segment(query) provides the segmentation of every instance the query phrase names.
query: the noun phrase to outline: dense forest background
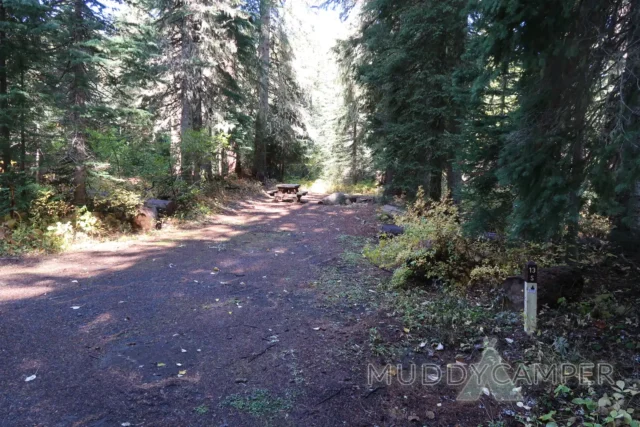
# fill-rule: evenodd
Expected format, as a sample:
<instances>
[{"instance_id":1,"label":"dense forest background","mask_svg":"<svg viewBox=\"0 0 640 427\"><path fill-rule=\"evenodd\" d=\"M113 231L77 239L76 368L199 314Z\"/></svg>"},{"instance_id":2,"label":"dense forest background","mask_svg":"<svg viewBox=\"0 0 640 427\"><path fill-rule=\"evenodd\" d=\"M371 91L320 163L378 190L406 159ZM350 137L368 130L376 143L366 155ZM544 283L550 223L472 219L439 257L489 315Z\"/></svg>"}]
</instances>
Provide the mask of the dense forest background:
<instances>
[{"instance_id":1,"label":"dense forest background","mask_svg":"<svg viewBox=\"0 0 640 427\"><path fill-rule=\"evenodd\" d=\"M466 232L472 235L490 231L515 238L575 242L585 229L608 223L614 240L632 249L639 229L640 0L486 0L482 1L332 0L326 2L258 0L135 0L118 4L115 11L94 0L0 0L0 214L11 229L28 220L46 227L69 215L93 223L91 212L121 217L130 215L145 197L173 198L189 209L198 208L197 199L223 179L249 177L260 181L323 178L332 183L351 184L374 181L384 186L384 195L413 198L421 186L432 201L451 197L460 209ZM341 26L326 20L328 11L345 19Z\"/></svg>"}]
</instances>

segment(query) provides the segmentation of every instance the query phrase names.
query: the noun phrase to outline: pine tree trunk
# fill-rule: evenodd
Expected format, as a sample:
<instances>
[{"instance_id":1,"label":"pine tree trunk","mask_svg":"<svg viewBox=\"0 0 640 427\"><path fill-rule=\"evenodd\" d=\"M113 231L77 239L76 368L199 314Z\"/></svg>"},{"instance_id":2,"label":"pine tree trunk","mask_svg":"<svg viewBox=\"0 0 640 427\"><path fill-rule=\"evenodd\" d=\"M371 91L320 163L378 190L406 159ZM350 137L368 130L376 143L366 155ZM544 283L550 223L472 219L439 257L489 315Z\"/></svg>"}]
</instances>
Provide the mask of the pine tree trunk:
<instances>
[{"instance_id":1,"label":"pine tree trunk","mask_svg":"<svg viewBox=\"0 0 640 427\"><path fill-rule=\"evenodd\" d=\"M268 122L269 104L269 78L270 56L270 19L271 9L270 0L260 0L260 21L259 54L260 61L258 95L259 99L255 138L254 161L253 173L256 178L264 183L266 178L266 143Z\"/></svg>"},{"instance_id":2,"label":"pine tree trunk","mask_svg":"<svg viewBox=\"0 0 640 427\"><path fill-rule=\"evenodd\" d=\"M20 168L23 173L26 169L26 145L25 122L25 115L24 111L25 107L23 104L22 108L20 120L20 146L21 150L20 155L21 153L20 162ZM21 70L21 77L20 75L21 83L21 89L26 92L24 84L24 70Z\"/></svg>"},{"instance_id":3,"label":"pine tree trunk","mask_svg":"<svg viewBox=\"0 0 640 427\"><path fill-rule=\"evenodd\" d=\"M454 166L454 160L448 161L446 166L447 184L449 195L456 203L460 203L460 186L462 182L461 174Z\"/></svg>"},{"instance_id":4,"label":"pine tree trunk","mask_svg":"<svg viewBox=\"0 0 640 427\"><path fill-rule=\"evenodd\" d=\"M192 97L189 78L191 71L188 64L191 58L193 45L189 26L190 24L189 16L187 15L181 20L181 36L180 40L181 56L181 62L180 101L180 120L181 172L183 177L189 181L193 174L192 167L193 166L190 162L188 151L184 149L188 137L188 133L193 125L191 106Z\"/></svg>"},{"instance_id":5,"label":"pine tree trunk","mask_svg":"<svg viewBox=\"0 0 640 427\"><path fill-rule=\"evenodd\" d=\"M432 200L437 201L441 200L442 194L442 169L433 169L430 174L429 191L429 195Z\"/></svg>"},{"instance_id":6,"label":"pine tree trunk","mask_svg":"<svg viewBox=\"0 0 640 427\"><path fill-rule=\"evenodd\" d=\"M82 113L86 107L87 95L85 86L87 77L84 65L81 61L76 60L71 67L73 78L72 84L70 90L70 103L71 107L69 117L69 123L72 129L69 155L74 165L74 173L73 177L74 191L74 205L79 206L86 205L86 183L87 173L85 164L88 157L84 121L82 117ZM76 48L81 49L80 45L85 41L84 30L83 8L85 7L83 0L74 0L74 44Z\"/></svg>"},{"instance_id":7,"label":"pine tree trunk","mask_svg":"<svg viewBox=\"0 0 640 427\"><path fill-rule=\"evenodd\" d=\"M188 137L187 135L191 125L190 108L188 93L188 84L185 76L181 83L181 92L180 107L181 111L180 124L180 143L181 151L180 149L181 158L180 162L181 166L181 172L184 178L189 179L190 166L187 151L183 149Z\"/></svg>"},{"instance_id":8,"label":"pine tree trunk","mask_svg":"<svg viewBox=\"0 0 640 427\"><path fill-rule=\"evenodd\" d=\"M35 138L36 143L35 152L35 179L37 183L41 183L41 152L40 147L38 142L38 138Z\"/></svg>"},{"instance_id":9,"label":"pine tree trunk","mask_svg":"<svg viewBox=\"0 0 640 427\"><path fill-rule=\"evenodd\" d=\"M235 173L238 178L242 178L242 169L241 156L239 144L235 141L233 145L236 163L235 161Z\"/></svg>"},{"instance_id":10,"label":"pine tree trunk","mask_svg":"<svg viewBox=\"0 0 640 427\"><path fill-rule=\"evenodd\" d=\"M26 139L24 119L24 114L22 114L20 134L20 140L21 138L20 147L21 148L20 155L20 170L23 172L27 171L26 170Z\"/></svg>"},{"instance_id":11,"label":"pine tree trunk","mask_svg":"<svg viewBox=\"0 0 640 427\"><path fill-rule=\"evenodd\" d=\"M11 167L11 152L10 129L8 123L8 89L6 61L6 34L4 30L0 30L0 96L2 100L0 103L0 110L2 110L2 117L0 117L0 149L4 171L8 172ZM7 18L3 0L0 0L0 24L4 25Z\"/></svg>"}]
</instances>

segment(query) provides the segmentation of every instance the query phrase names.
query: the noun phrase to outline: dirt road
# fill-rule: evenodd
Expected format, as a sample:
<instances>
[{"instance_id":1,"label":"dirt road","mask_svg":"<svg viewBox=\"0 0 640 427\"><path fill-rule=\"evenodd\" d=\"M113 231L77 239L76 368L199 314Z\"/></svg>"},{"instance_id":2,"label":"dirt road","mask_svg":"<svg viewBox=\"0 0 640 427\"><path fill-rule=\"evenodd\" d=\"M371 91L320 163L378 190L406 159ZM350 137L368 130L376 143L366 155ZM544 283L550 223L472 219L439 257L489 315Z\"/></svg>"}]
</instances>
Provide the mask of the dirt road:
<instances>
[{"instance_id":1,"label":"dirt road","mask_svg":"<svg viewBox=\"0 0 640 427\"><path fill-rule=\"evenodd\" d=\"M147 240L103 243L85 250L62 255L0 264L0 426L215 426L290 425L295 426L384 425L385 411L379 404L380 393L368 391L365 380L366 361L361 352L372 310L318 284L342 282L335 274L355 275L344 262L345 248L353 241L375 234L374 206L331 207L316 204L317 196L311 195L307 204L273 203L265 199L251 200L238 205L234 211L212 218L209 225L189 230L163 230Z\"/></svg>"}]
</instances>

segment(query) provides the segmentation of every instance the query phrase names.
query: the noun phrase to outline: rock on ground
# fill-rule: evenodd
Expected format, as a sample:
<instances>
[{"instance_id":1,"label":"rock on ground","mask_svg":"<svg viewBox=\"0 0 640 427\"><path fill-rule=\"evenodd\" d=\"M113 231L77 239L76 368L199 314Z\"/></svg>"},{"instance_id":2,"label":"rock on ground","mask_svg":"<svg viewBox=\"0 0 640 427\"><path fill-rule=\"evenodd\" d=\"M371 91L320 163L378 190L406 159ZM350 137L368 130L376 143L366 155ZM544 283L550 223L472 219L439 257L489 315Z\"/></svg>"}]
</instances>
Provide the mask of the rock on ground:
<instances>
[{"instance_id":1,"label":"rock on ground","mask_svg":"<svg viewBox=\"0 0 640 427\"><path fill-rule=\"evenodd\" d=\"M381 233L395 236L400 235L404 233L404 228L396 225L390 224L382 224L380 228Z\"/></svg>"},{"instance_id":2,"label":"rock on ground","mask_svg":"<svg viewBox=\"0 0 640 427\"><path fill-rule=\"evenodd\" d=\"M346 194L340 192L336 192L329 195L323 198L319 203L320 204L333 205L343 205L347 203L347 195L344 195Z\"/></svg>"}]
</instances>

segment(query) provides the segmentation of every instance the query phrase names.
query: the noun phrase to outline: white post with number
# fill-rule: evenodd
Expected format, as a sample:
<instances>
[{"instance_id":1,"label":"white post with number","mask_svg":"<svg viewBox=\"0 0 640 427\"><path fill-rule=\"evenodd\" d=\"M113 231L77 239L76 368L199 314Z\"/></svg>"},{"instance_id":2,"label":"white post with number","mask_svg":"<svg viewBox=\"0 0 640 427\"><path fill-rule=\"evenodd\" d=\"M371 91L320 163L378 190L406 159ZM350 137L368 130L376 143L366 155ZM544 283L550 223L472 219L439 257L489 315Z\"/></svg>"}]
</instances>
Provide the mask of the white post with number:
<instances>
[{"instance_id":1,"label":"white post with number","mask_svg":"<svg viewBox=\"0 0 640 427\"><path fill-rule=\"evenodd\" d=\"M531 261L526 264L525 269L524 296L524 329L527 334L531 334L535 333L537 325L537 297L538 293L537 274L537 264Z\"/></svg>"}]
</instances>

